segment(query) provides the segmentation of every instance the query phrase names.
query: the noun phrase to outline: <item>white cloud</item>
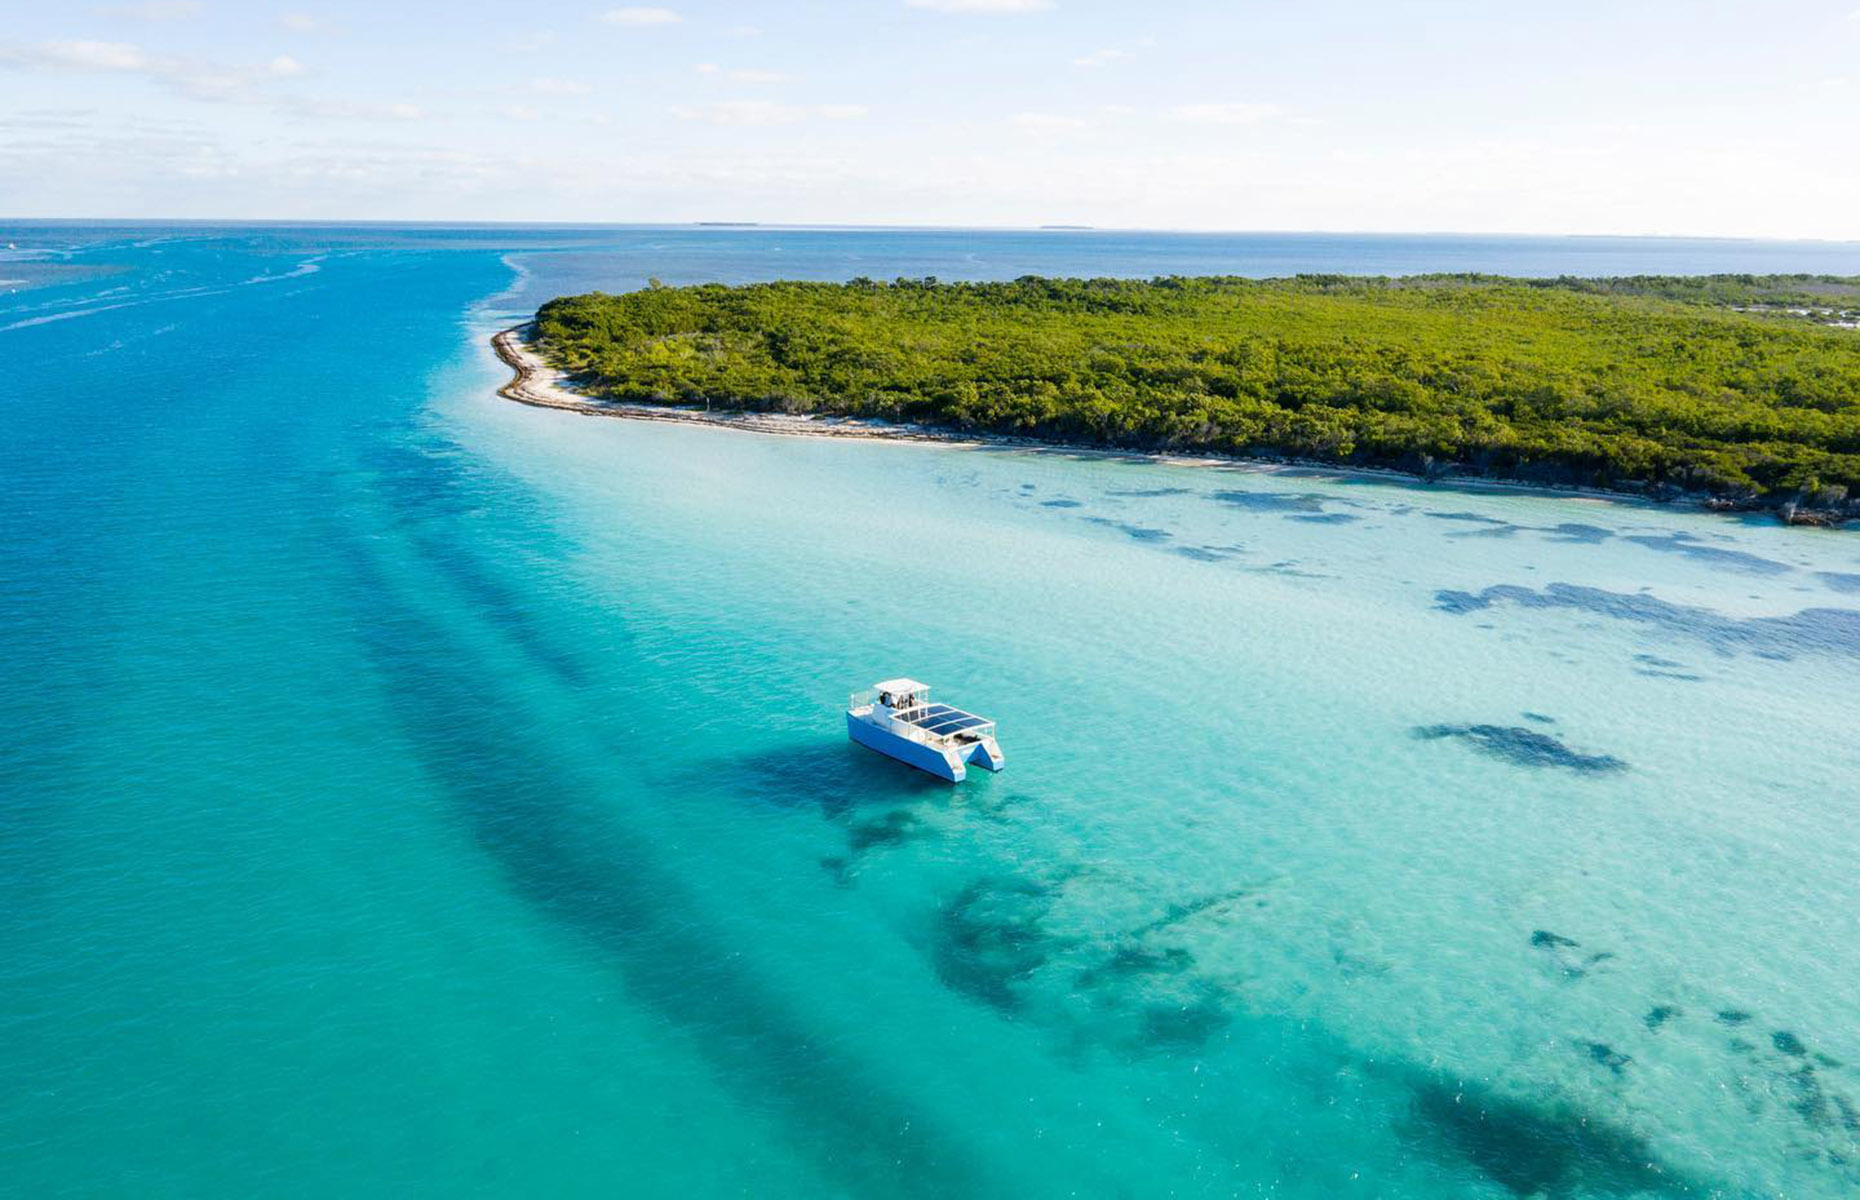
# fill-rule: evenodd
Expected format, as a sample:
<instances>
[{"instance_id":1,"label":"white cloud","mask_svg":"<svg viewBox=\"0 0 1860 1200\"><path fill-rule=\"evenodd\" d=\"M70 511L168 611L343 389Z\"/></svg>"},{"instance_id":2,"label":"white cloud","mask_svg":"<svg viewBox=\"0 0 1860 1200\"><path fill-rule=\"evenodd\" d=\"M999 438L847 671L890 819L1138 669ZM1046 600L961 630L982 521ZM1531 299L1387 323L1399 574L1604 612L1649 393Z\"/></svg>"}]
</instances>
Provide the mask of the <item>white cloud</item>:
<instances>
[{"instance_id":1,"label":"white cloud","mask_svg":"<svg viewBox=\"0 0 1860 1200\"><path fill-rule=\"evenodd\" d=\"M575 81L544 77L532 79L529 85L531 91L542 95L565 96L585 96L591 94L593 90L589 85Z\"/></svg>"},{"instance_id":2,"label":"white cloud","mask_svg":"<svg viewBox=\"0 0 1860 1200\"><path fill-rule=\"evenodd\" d=\"M78 40L41 43L23 52L13 51L0 54L0 58L46 69L88 72L140 74L169 86L193 98L204 100L251 100L251 87L262 79L291 77L304 73L303 65L289 56L279 56L260 67L221 66L150 54L134 44Z\"/></svg>"},{"instance_id":3,"label":"white cloud","mask_svg":"<svg viewBox=\"0 0 1860 1200\"><path fill-rule=\"evenodd\" d=\"M1270 103L1230 103L1202 103L1179 106L1171 110L1170 116L1177 121L1193 123L1231 125L1254 125L1286 116L1286 111L1281 105Z\"/></svg>"},{"instance_id":4,"label":"white cloud","mask_svg":"<svg viewBox=\"0 0 1860 1200\"><path fill-rule=\"evenodd\" d=\"M303 11L294 11L280 14L276 19L277 26L291 34L310 36L342 36L348 33L345 29L321 17Z\"/></svg>"},{"instance_id":5,"label":"white cloud","mask_svg":"<svg viewBox=\"0 0 1860 1200\"><path fill-rule=\"evenodd\" d=\"M670 9L661 7L624 7L608 10L599 18L606 23L624 26L653 26L677 23L681 19L677 13Z\"/></svg>"},{"instance_id":6,"label":"white cloud","mask_svg":"<svg viewBox=\"0 0 1860 1200\"><path fill-rule=\"evenodd\" d=\"M527 105L517 105L508 107L503 110L503 115L508 119L516 121L535 121L540 119L542 115L538 109Z\"/></svg>"},{"instance_id":7,"label":"white cloud","mask_svg":"<svg viewBox=\"0 0 1860 1200\"><path fill-rule=\"evenodd\" d=\"M708 76L723 76L735 82L754 85L761 84L775 84L789 82L792 77L785 73L770 70L750 69L731 69L727 71L715 62L699 62L694 69L698 74Z\"/></svg>"},{"instance_id":8,"label":"white cloud","mask_svg":"<svg viewBox=\"0 0 1860 1200\"><path fill-rule=\"evenodd\" d=\"M1101 68L1129 56L1124 51L1113 49L1101 49L1090 54L1079 57L1072 60L1074 66L1085 68Z\"/></svg>"},{"instance_id":9,"label":"white cloud","mask_svg":"<svg viewBox=\"0 0 1860 1200\"><path fill-rule=\"evenodd\" d=\"M15 130L72 130L88 128L98 110L82 108L41 108L24 110L0 117L0 129Z\"/></svg>"},{"instance_id":10,"label":"white cloud","mask_svg":"<svg viewBox=\"0 0 1860 1200\"><path fill-rule=\"evenodd\" d=\"M763 100L726 101L702 106L676 106L670 111L680 119L730 126L768 126L790 124L805 118L806 110L798 106L785 105Z\"/></svg>"},{"instance_id":11,"label":"white cloud","mask_svg":"<svg viewBox=\"0 0 1860 1200\"><path fill-rule=\"evenodd\" d=\"M1013 126L1027 131L1046 134L1076 132L1089 128L1089 123L1082 118L1064 115L1030 112L1015 114L1011 119Z\"/></svg>"},{"instance_id":12,"label":"white cloud","mask_svg":"<svg viewBox=\"0 0 1860 1200\"><path fill-rule=\"evenodd\" d=\"M24 50L0 50L0 60L53 69L61 68L84 71L125 72L153 71L156 61L138 47L125 43L78 40L42 43Z\"/></svg>"},{"instance_id":13,"label":"white cloud","mask_svg":"<svg viewBox=\"0 0 1860 1200\"><path fill-rule=\"evenodd\" d=\"M195 101L269 108L284 117L374 120L418 120L425 114L414 104L359 101L287 94L272 90L277 81L306 74L306 68L291 56L278 56L261 65L226 65L152 54L133 44L79 40L42 43L24 48L0 47L0 64L40 70L135 75Z\"/></svg>"},{"instance_id":14,"label":"white cloud","mask_svg":"<svg viewBox=\"0 0 1860 1200\"><path fill-rule=\"evenodd\" d=\"M1026 13L1052 10L1056 7L1055 0L905 0L908 7L955 13Z\"/></svg>"},{"instance_id":15,"label":"white cloud","mask_svg":"<svg viewBox=\"0 0 1860 1200\"><path fill-rule=\"evenodd\" d=\"M739 25L728 28L725 32L729 36L743 38L760 36L762 31L759 27L748 25Z\"/></svg>"},{"instance_id":16,"label":"white cloud","mask_svg":"<svg viewBox=\"0 0 1860 1200\"><path fill-rule=\"evenodd\" d=\"M275 22L277 27L293 35L323 37L347 37L351 30L320 16L302 11L290 11L277 16ZM504 43L505 48L513 48L515 43Z\"/></svg>"},{"instance_id":17,"label":"white cloud","mask_svg":"<svg viewBox=\"0 0 1860 1200\"><path fill-rule=\"evenodd\" d=\"M793 124L812 118L832 120L848 120L863 117L867 110L862 105L838 104L807 106L782 104L765 100L734 100L699 106L675 106L670 112L679 119L725 126L773 126Z\"/></svg>"},{"instance_id":18,"label":"white cloud","mask_svg":"<svg viewBox=\"0 0 1860 1200\"><path fill-rule=\"evenodd\" d=\"M146 21L164 21L188 19L200 15L204 6L196 0L143 0L143 2L98 6L93 10L101 16L124 18Z\"/></svg>"},{"instance_id":19,"label":"white cloud","mask_svg":"<svg viewBox=\"0 0 1860 1200\"><path fill-rule=\"evenodd\" d=\"M330 119L375 122L413 122L423 120L427 114L419 106L408 102L384 103L367 103L299 97L285 97L276 102L277 110L285 116L306 119Z\"/></svg>"}]
</instances>

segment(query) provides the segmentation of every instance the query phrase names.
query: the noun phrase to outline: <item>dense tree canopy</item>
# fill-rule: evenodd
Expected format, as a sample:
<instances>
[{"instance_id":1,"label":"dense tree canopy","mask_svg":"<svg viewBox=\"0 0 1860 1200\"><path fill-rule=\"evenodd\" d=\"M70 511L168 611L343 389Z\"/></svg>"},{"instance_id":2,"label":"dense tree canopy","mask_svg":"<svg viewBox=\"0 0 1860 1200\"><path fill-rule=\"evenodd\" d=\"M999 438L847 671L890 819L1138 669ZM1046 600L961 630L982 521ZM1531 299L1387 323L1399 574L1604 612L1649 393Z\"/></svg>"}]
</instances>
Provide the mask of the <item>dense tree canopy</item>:
<instances>
[{"instance_id":1,"label":"dense tree canopy","mask_svg":"<svg viewBox=\"0 0 1860 1200\"><path fill-rule=\"evenodd\" d=\"M542 350L596 396L645 402L866 416L1117 447L1270 455L1421 469L1451 463L1499 475L1610 485L1659 482L1755 495L1848 487L1860 493L1860 331L1819 324L1860 305L1860 281L1805 276L1523 280L1475 276L1301 278L1022 279L1000 283L878 282L709 285L556 298L539 310L536 335Z\"/></svg>"}]
</instances>

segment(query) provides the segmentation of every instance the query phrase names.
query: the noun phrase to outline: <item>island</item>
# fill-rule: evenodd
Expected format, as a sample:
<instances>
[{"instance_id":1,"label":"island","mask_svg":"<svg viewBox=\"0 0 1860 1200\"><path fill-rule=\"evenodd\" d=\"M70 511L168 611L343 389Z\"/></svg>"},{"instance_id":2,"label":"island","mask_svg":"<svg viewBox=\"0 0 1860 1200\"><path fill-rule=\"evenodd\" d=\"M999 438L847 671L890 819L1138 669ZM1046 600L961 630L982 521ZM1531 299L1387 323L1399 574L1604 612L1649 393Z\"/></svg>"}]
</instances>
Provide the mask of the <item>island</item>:
<instances>
[{"instance_id":1,"label":"island","mask_svg":"<svg viewBox=\"0 0 1860 1200\"><path fill-rule=\"evenodd\" d=\"M539 356L589 409L715 411L860 424L857 432L1014 439L1121 451L1273 459L1633 492L1658 498L1692 494L1719 508L1775 510L1791 521L1825 523L1860 516L1860 278L1752 276L1517 279L1462 274L1393 278L1307 275L1287 278L1019 279L1009 282L942 282L932 278L666 287L554 298L505 349Z\"/></svg>"}]
</instances>

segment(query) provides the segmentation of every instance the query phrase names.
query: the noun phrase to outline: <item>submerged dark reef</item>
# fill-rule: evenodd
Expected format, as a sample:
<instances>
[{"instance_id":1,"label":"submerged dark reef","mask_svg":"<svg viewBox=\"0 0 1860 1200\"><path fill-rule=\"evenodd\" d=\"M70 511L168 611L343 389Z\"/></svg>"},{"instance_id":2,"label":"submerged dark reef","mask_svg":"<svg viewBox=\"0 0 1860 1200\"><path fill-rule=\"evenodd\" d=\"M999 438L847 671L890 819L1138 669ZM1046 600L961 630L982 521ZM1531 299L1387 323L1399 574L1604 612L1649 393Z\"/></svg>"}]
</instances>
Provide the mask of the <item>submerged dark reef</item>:
<instances>
[{"instance_id":1,"label":"submerged dark reef","mask_svg":"<svg viewBox=\"0 0 1860 1200\"><path fill-rule=\"evenodd\" d=\"M1244 982L1205 968L1187 942L1174 936L1208 916L1262 909L1269 901L1261 886L1236 887L1166 904L1154 917L1127 928L1104 931L1077 928L1065 915L1069 888L1107 884L1098 872L1078 867L1048 875L1013 873L971 880L936 909L927 951L943 984L1013 1020L1048 1027L1076 1054L1097 1047L1125 1058L1203 1056L1226 1037L1272 1042L1283 1019L1256 1010L1243 996ZM1679 1196L1711 1193L1662 1160L1643 1136L1559 1096L1530 1100L1443 1076L1417 1063L1385 1059L1363 1061L1345 1053L1339 1062L1391 1086L1400 1117L1393 1131L1432 1158L1520 1197ZM1626 1071L1634 1056L1597 1041L1580 1044L1577 1049L1613 1076ZM1324 1044L1329 1036L1300 1024L1298 1037ZM1545 932L1544 943L1559 951L1575 942Z\"/></svg>"},{"instance_id":2,"label":"submerged dark reef","mask_svg":"<svg viewBox=\"0 0 1860 1200\"><path fill-rule=\"evenodd\" d=\"M1018 987L1072 944L1047 932L1044 921L1054 901L1054 888L1050 884L1028 879L1008 877L974 881L944 904L939 912L932 954L937 975L946 986L1009 1014L1018 1013L1023 1003Z\"/></svg>"},{"instance_id":3,"label":"submerged dark reef","mask_svg":"<svg viewBox=\"0 0 1860 1200\"><path fill-rule=\"evenodd\" d=\"M1771 576L1791 573L1795 568L1790 565L1745 552L1707 545L1691 535L1676 532L1665 536L1645 535L1627 536L1624 540L1653 550L1678 554L1713 565L1749 574Z\"/></svg>"},{"instance_id":4,"label":"submerged dark reef","mask_svg":"<svg viewBox=\"0 0 1860 1200\"><path fill-rule=\"evenodd\" d=\"M1860 610L1810 607L1787 617L1735 618L1708 609L1671 603L1649 595L1623 593L1566 583L1553 583L1540 590L1514 585L1496 585L1479 592L1443 590L1436 593L1436 608L1457 616L1506 604L1529 609L1567 609L1648 626L1704 642L1722 654L1748 653L1762 657L1787 658L1802 653L1860 657Z\"/></svg>"},{"instance_id":5,"label":"submerged dark reef","mask_svg":"<svg viewBox=\"0 0 1860 1200\"><path fill-rule=\"evenodd\" d=\"M1636 1028L1619 1027L1615 1036L1636 1040L1649 1056L1658 1055L1656 1039L1679 1037L1721 1056L1712 1076L1740 1105L1747 1117L1760 1117L1774 1107L1788 1112L1797 1124L1791 1138L1794 1157L1840 1171L1860 1190L1860 1103L1829 1074L1844 1071L1842 1062L1809 1046L1803 1038L1789 1029L1772 1029L1765 1044L1739 1033L1757 1019L1748 1009L1726 1006L1715 1009L1709 1021L1690 1020L1686 1008L1664 999L1647 1007ZM1578 940L1541 928L1531 934L1530 945L1548 955L1556 970L1569 981L1583 980L1595 967L1618 960L1614 951L1584 953ZM1618 1079L1626 1076L1638 1057L1605 1040L1579 1040L1577 1050Z\"/></svg>"},{"instance_id":6,"label":"submerged dark reef","mask_svg":"<svg viewBox=\"0 0 1860 1200\"><path fill-rule=\"evenodd\" d=\"M1261 888L1238 888L1172 904L1154 919L1124 931L1086 938L1052 929L1066 889L1082 871L1045 882L1015 876L978 882L952 898L942 911L943 935L936 948L939 973L949 985L1018 1019L1066 1023L1078 1009L1050 1007L1053 989L1083 1002L1085 1013L1110 1020L1109 1026L1074 1026L1070 1040L1113 1038L1110 1048L1128 1056L1204 1055L1221 1037L1265 1037L1281 1020L1246 1003L1240 982L1206 970L1187 945L1155 939L1207 914L1264 906ZM1394 1131L1421 1151L1519 1197L1679 1196L1713 1193L1663 1160L1643 1136L1565 1098L1526 1099L1439 1074L1416 1063L1385 1059L1364 1061L1345 1055L1342 1062L1392 1085L1405 1110ZM1586 1042L1578 1050L1616 1077L1632 1064L1633 1056L1601 1042ZM1308 1028L1299 1036L1324 1044L1329 1036Z\"/></svg>"},{"instance_id":7,"label":"submerged dark reef","mask_svg":"<svg viewBox=\"0 0 1860 1200\"><path fill-rule=\"evenodd\" d=\"M1235 490L1222 490L1211 493L1211 498L1229 506L1251 512L1274 514L1316 514L1326 512L1326 496L1316 493L1259 492Z\"/></svg>"},{"instance_id":8,"label":"submerged dark reef","mask_svg":"<svg viewBox=\"0 0 1860 1200\"><path fill-rule=\"evenodd\" d=\"M1625 770L1628 764L1614 756L1584 754L1571 749L1555 736L1522 727L1483 724L1467 725L1440 724L1415 728L1414 735L1425 740L1460 739L1486 754L1526 767L1553 767L1587 773L1604 773Z\"/></svg>"},{"instance_id":9,"label":"submerged dark reef","mask_svg":"<svg viewBox=\"0 0 1860 1200\"><path fill-rule=\"evenodd\" d=\"M1532 946L1548 953L1563 976L1570 979L1580 979L1596 968L1615 959L1616 955L1610 951L1579 953L1582 943L1550 931L1541 929L1533 932L1530 941Z\"/></svg>"},{"instance_id":10,"label":"submerged dark reef","mask_svg":"<svg viewBox=\"0 0 1860 1200\"><path fill-rule=\"evenodd\" d=\"M971 878L930 908L922 946L942 985L1003 1017L1051 1033L1057 1050L1082 1060L1101 1054L1132 1061L1251 1053L1291 1037L1313 1054L1337 1053L1340 1068L1383 1081L1396 1115L1393 1132L1444 1165L1520 1198L1732 1196L1745 1193L1716 1186L1665 1159L1640 1130L1552 1085L1537 1094L1451 1077L1417 1060L1353 1054L1318 1025L1260 1009L1247 978L1207 954L1210 942L1244 937L1254 923L1274 920L1274 881L1224 888L1161 903L1148 898L1148 887L1102 865L1031 867L1025 864ZM1688 1019L1687 1010L1664 998L1631 1008L1625 1022L1569 1039L1567 1052L1595 1072L1599 1087L1622 1096L1659 1067L1664 1038L1716 1049L1722 1061L1710 1074L1752 1114L1788 1118L1799 1160L1849 1174L1860 1161L1860 1108L1837 1078L1841 1065L1787 1029L1772 1029L1761 1043L1725 1036L1723 1025L1756 1020L1749 1012L1723 1005L1716 1019ZM850 862L981 827L965 823L971 806L930 798L868 816L848 807L834 816L846 833ZM1618 954L1549 929L1536 929L1526 939L1546 967L1572 988L1619 964ZM975 811L1017 843L1018 807L984 805ZM1105 928L1092 913L1150 911ZM1357 977L1365 965L1333 953L1344 976ZM1377 976L1399 967L1368 963Z\"/></svg>"},{"instance_id":11,"label":"submerged dark reef","mask_svg":"<svg viewBox=\"0 0 1860 1200\"><path fill-rule=\"evenodd\" d=\"M1242 903L1258 908L1267 903L1257 887L1232 888L1163 906L1153 917L1126 927L1105 929L1077 923L1074 889L1128 891L1129 885L1083 866L1048 874L1010 873L974 879L935 909L927 949L938 978L949 988L1008 1017L1049 1028L1072 1052L1084 1054L1096 1048L1126 1059L1204 1051L1243 1010L1237 982L1205 967L1185 941L1186 927Z\"/></svg>"},{"instance_id":12,"label":"submerged dark reef","mask_svg":"<svg viewBox=\"0 0 1860 1200\"><path fill-rule=\"evenodd\" d=\"M1167 530L1151 527L1147 527L1103 517L1090 516L1083 518L1090 523L1115 529L1138 541L1164 541L1174 536Z\"/></svg>"},{"instance_id":13,"label":"submerged dark reef","mask_svg":"<svg viewBox=\"0 0 1860 1200\"><path fill-rule=\"evenodd\" d=\"M1659 656L1642 653L1634 656L1635 673L1650 678L1660 678L1691 682L1703 681L1704 676L1688 671L1685 664Z\"/></svg>"},{"instance_id":14,"label":"submerged dark reef","mask_svg":"<svg viewBox=\"0 0 1860 1200\"><path fill-rule=\"evenodd\" d=\"M1564 522L1542 530L1551 541L1576 544L1599 545L1614 536L1614 531L1606 528L1582 523Z\"/></svg>"},{"instance_id":15,"label":"submerged dark reef","mask_svg":"<svg viewBox=\"0 0 1860 1200\"><path fill-rule=\"evenodd\" d=\"M1421 1147L1451 1154L1517 1197L1644 1196L1700 1195L1703 1190L1662 1164L1648 1142L1637 1133L1610 1125L1573 1106L1559 1103L1527 1104L1466 1081L1433 1078L1415 1081L1409 1134Z\"/></svg>"},{"instance_id":16,"label":"submerged dark reef","mask_svg":"<svg viewBox=\"0 0 1860 1200\"><path fill-rule=\"evenodd\" d=\"M1436 520L1500 526L1510 529L1521 528L1501 519L1466 511L1425 511L1422 515Z\"/></svg>"}]
</instances>

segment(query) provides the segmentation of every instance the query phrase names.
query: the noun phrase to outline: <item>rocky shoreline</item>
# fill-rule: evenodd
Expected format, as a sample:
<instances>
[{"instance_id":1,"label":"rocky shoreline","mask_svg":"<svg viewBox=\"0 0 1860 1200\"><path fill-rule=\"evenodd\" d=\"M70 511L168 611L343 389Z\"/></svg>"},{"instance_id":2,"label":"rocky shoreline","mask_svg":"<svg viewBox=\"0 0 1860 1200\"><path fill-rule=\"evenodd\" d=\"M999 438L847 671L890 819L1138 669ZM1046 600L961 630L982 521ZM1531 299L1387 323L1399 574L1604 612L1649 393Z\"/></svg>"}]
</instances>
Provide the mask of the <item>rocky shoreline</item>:
<instances>
[{"instance_id":1,"label":"rocky shoreline","mask_svg":"<svg viewBox=\"0 0 1860 1200\"><path fill-rule=\"evenodd\" d=\"M1860 518L1860 499L1799 495L1791 497L1727 496L1685 491L1668 485L1615 489L1561 486L1552 482L1494 476L1461 464L1422 463L1410 470L1287 459L1178 454L1088 446L1008 435L957 431L864 418L693 408L596 399L574 391L562 373L548 364L529 342L535 324L527 323L497 332L490 341L499 359L513 371L513 380L498 389L498 396L522 404L592 416L687 423L784 436L833 437L1015 448L1144 460L1183 466L1248 465L1322 470L1339 474L1427 481L1490 490L1523 490L1555 496L1684 504L1727 514L1770 513L1788 525L1832 527Z\"/></svg>"}]
</instances>

